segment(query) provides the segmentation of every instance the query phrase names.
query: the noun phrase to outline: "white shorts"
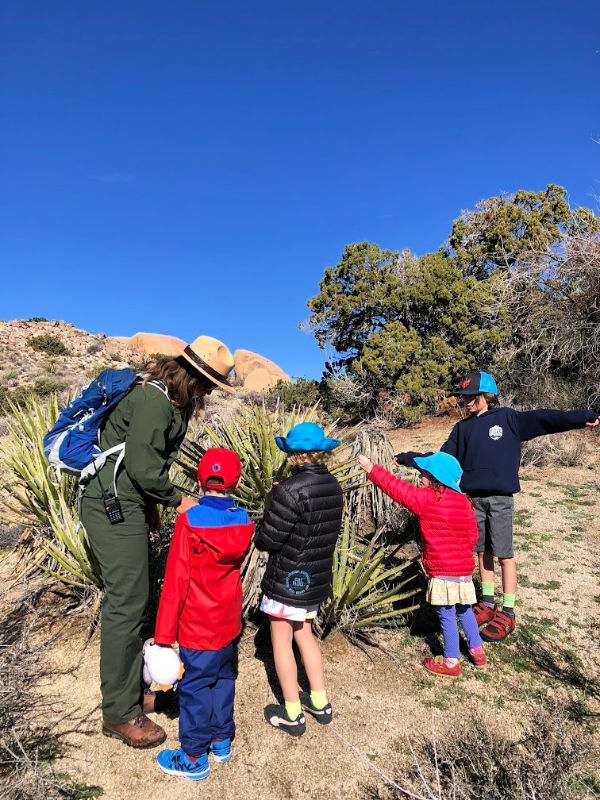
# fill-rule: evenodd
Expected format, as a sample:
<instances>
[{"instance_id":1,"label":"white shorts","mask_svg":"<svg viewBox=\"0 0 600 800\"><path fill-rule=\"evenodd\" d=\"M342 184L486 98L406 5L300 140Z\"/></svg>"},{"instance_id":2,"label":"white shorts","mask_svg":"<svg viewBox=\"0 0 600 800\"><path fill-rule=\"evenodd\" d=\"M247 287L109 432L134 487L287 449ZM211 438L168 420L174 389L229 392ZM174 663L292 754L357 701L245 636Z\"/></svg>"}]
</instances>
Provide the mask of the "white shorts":
<instances>
[{"instance_id":1,"label":"white shorts","mask_svg":"<svg viewBox=\"0 0 600 800\"><path fill-rule=\"evenodd\" d=\"M260 606L260 610L270 616L291 621L302 621L314 619L317 614L319 605L310 606L306 608L299 608L281 603L263 595Z\"/></svg>"}]
</instances>

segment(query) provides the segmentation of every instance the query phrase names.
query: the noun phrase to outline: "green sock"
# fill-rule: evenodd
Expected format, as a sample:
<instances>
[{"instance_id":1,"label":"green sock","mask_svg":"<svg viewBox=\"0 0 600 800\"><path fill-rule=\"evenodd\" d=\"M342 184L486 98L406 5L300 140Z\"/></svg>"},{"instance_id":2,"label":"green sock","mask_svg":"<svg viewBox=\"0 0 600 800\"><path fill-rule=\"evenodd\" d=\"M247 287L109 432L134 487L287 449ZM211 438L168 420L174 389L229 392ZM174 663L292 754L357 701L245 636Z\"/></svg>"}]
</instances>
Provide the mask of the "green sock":
<instances>
[{"instance_id":1,"label":"green sock","mask_svg":"<svg viewBox=\"0 0 600 800\"><path fill-rule=\"evenodd\" d=\"M503 600L503 610L514 613L515 599L515 594L508 594L504 593Z\"/></svg>"},{"instance_id":2,"label":"green sock","mask_svg":"<svg viewBox=\"0 0 600 800\"><path fill-rule=\"evenodd\" d=\"M482 581L481 585L482 593L482 601L487 605L494 607L494 582L488 582Z\"/></svg>"},{"instance_id":3,"label":"green sock","mask_svg":"<svg viewBox=\"0 0 600 800\"><path fill-rule=\"evenodd\" d=\"M296 720L301 713L301 703L299 699L298 701L292 702L285 701L285 708L287 713L290 720Z\"/></svg>"},{"instance_id":4,"label":"green sock","mask_svg":"<svg viewBox=\"0 0 600 800\"><path fill-rule=\"evenodd\" d=\"M319 691L315 691L311 690L310 695L311 700L313 707L320 710L324 708L328 703L326 690Z\"/></svg>"}]
</instances>

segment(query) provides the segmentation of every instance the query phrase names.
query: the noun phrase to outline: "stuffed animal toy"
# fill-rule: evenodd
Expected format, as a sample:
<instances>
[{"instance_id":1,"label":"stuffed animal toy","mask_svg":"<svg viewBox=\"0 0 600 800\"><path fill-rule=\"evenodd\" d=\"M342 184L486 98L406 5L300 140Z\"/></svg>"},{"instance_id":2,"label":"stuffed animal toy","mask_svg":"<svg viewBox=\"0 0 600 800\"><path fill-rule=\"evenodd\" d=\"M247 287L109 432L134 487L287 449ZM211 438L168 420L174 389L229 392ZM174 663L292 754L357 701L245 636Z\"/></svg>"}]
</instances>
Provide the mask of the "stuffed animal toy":
<instances>
[{"instance_id":1,"label":"stuffed animal toy","mask_svg":"<svg viewBox=\"0 0 600 800\"><path fill-rule=\"evenodd\" d=\"M149 639L143 644L143 681L149 686L154 683L156 690L166 691L174 687L183 675L184 666L180 659L178 654L173 648L156 645L153 639Z\"/></svg>"}]
</instances>

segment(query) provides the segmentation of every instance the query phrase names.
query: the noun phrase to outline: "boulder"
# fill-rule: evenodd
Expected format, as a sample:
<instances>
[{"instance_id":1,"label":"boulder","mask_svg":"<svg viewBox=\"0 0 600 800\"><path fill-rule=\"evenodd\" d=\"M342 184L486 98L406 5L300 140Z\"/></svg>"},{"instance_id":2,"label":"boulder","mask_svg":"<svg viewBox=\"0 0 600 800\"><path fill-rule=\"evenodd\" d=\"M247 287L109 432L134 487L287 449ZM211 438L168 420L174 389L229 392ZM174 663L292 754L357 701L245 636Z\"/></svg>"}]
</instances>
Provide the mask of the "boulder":
<instances>
[{"instance_id":1,"label":"boulder","mask_svg":"<svg viewBox=\"0 0 600 800\"><path fill-rule=\"evenodd\" d=\"M139 351L147 355L159 354L169 356L178 356L187 343L176 337L158 334L138 332L133 336L128 339L125 337L110 337Z\"/></svg>"},{"instance_id":2,"label":"boulder","mask_svg":"<svg viewBox=\"0 0 600 800\"><path fill-rule=\"evenodd\" d=\"M241 380L244 389L255 391L266 391L273 386L280 380L289 381L289 376L282 371L274 362L254 352L239 349L234 352L235 373L237 378Z\"/></svg>"}]
</instances>

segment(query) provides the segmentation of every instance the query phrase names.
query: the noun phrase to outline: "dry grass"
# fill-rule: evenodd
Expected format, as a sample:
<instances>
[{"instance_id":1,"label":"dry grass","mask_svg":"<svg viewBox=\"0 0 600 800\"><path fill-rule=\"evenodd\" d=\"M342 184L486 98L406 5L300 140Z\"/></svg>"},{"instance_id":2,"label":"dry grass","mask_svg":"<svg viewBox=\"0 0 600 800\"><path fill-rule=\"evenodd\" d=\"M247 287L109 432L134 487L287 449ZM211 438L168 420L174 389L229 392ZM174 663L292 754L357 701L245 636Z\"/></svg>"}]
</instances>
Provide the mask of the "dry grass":
<instances>
[{"instance_id":1,"label":"dry grass","mask_svg":"<svg viewBox=\"0 0 600 800\"><path fill-rule=\"evenodd\" d=\"M536 467L553 466L571 467L581 466L585 463L586 453L586 442L579 433L566 433L550 436L539 437L523 444L521 462L522 466L529 465Z\"/></svg>"},{"instance_id":2,"label":"dry grass","mask_svg":"<svg viewBox=\"0 0 600 800\"><path fill-rule=\"evenodd\" d=\"M25 589L3 603L1 610L0 639L0 674L2 678L0 689L0 798L15 800L52 800L60 798L76 799L99 796L92 788L74 783L65 775L55 770L54 763L64 752L56 729L56 722L51 720L38 721L39 700L35 692L35 683L44 675L46 650L51 648L53 642L48 640L46 648L42 645L33 646L31 642L33 630L40 625L41 613L38 607L43 588L36 591Z\"/></svg>"},{"instance_id":3,"label":"dry grass","mask_svg":"<svg viewBox=\"0 0 600 800\"><path fill-rule=\"evenodd\" d=\"M478 716L456 717L452 736L441 738L433 731L431 736L423 737L417 748L408 742L412 763L409 777L387 778L385 788L369 786L365 795L372 800L393 800L410 797L422 800L569 800L595 796L599 785L587 769L593 752L593 737L568 721L563 708L556 704L545 707L528 704L523 710L524 729L517 740L511 740L490 721Z\"/></svg>"}]
</instances>

